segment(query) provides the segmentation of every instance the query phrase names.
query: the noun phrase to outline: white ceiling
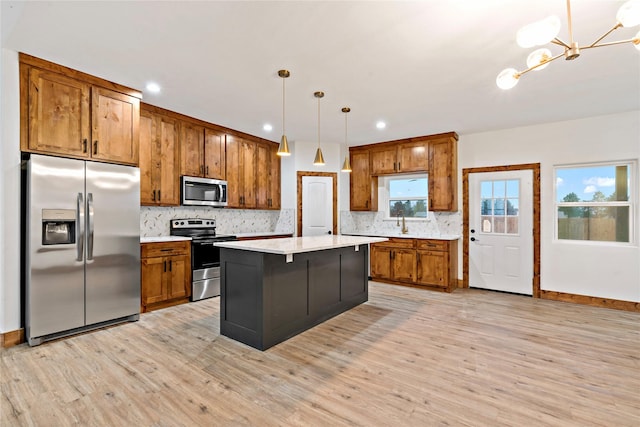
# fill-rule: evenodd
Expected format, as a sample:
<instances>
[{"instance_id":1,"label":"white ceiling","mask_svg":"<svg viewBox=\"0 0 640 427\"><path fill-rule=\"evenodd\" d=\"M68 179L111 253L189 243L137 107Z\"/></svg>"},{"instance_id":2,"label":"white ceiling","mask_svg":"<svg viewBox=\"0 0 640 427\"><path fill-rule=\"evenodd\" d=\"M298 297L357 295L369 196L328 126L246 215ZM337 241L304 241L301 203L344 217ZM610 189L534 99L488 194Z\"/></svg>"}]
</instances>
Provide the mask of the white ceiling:
<instances>
[{"instance_id":1,"label":"white ceiling","mask_svg":"<svg viewBox=\"0 0 640 427\"><path fill-rule=\"evenodd\" d=\"M282 81L276 74L280 68L290 69L291 77L286 80L286 133L290 141L317 141L317 101L312 94L320 89L326 93L321 102L321 142L344 143L344 106L349 106L349 146L451 131L465 134L640 109L640 53L629 44L584 51L576 61L557 60L544 70L526 74L514 89L505 92L495 86L495 77L504 67L524 68L529 51L515 45L515 32L523 25L556 13L564 23L559 38L568 39L565 0L428 0L417 2L385 1L376 2L316 1L279 2L257 1L179 1L23 2L1 1L2 47L23 52L142 90L145 102L276 141L282 133ZM575 41L588 45L614 25L616 12L623 0L574 0L571 4ZM619 29L606 40L631 39L640 28ZM162 85L161 95L149 94L143 89L150 79ZM374 127L379 119L389 124L382 132ZM275 127L270 134L261 128L267 121ZM559 46L550 49L559 54Z\"/></svg>"}]
</instances>

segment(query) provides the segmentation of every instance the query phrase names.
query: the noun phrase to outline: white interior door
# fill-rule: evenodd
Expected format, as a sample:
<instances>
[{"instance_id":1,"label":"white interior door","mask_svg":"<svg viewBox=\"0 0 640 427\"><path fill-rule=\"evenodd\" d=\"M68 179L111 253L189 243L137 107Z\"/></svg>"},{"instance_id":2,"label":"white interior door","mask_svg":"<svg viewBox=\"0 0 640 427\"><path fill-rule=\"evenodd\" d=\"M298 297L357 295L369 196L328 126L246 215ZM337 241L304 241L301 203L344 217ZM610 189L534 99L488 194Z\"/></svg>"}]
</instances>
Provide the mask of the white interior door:
<instances>
[{"instance_id":1,"label":"white interior door","mask_svg":"<svg viewBox=\"0 0 640 427\"><path fill-rule=\"evenodd\" d=\"M533 170L519 170L518 171L475 173L469 174L469 286L472 287L532 295L533 289Z\"/></svg>"},{"instance_id":2,"label":"white interior door","mask_svg":"<svg viewBox=\"0 0 640 427\"><path fill-rule=\"evenodd\" d=\"M302 176L302 236L310 236L332 234L333 226L333 182L331 177L319 176Z\"/></svg>"}]
</instances>

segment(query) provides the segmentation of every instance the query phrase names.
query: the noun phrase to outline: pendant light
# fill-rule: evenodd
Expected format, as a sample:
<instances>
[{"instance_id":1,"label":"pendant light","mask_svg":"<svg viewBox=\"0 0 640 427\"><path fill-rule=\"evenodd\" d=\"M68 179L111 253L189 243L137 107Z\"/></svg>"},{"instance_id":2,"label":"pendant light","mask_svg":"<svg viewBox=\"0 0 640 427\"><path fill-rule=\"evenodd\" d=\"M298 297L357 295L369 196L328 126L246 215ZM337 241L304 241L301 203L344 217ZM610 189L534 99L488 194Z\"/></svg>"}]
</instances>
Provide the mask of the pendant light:
<instances>
[{"instance_id":1,"label":"pendant light","mask_svg":"<svg viewBox=\"0 0 640 427\"><path fill-rule=\"evenodd\" d=\"M348 130L347 121L347 115L350 111L350 107L344 107L340 110L345 114L345 147L347 147L348 149L347 142L347 128ZM341 171L350 173L352 170L350 163L349 154L346 154L344 162Z\"/></svg>"},{"instance_id":2,"label":"pendant light","mask_svg":"<svg viewBox=\"0 0 640 427\"><path fill-rule=\"evenodd\" d=\"M318 91L313 94L318 100L318 146L313 165L320 166L325 165L325 163L322 152L320 146L320 99L324 96L324 92Z\"/></svg>"},{"instance_id":3,"label":"pendant light","mask_svg":"<svg viewBox=\"0 0 640 427\"><path fill-rule=\"evenodd\" d=\"M282 132L283 132L278 149L277 154L279 156L290 156L291 154L289 149L288 144L287 138L285 132L285 79L290 76L290 72L287 70L279 70L278 75L282 78L283 86L282 117L283 124L282 127Z\"/></svg>"}]
</instances>

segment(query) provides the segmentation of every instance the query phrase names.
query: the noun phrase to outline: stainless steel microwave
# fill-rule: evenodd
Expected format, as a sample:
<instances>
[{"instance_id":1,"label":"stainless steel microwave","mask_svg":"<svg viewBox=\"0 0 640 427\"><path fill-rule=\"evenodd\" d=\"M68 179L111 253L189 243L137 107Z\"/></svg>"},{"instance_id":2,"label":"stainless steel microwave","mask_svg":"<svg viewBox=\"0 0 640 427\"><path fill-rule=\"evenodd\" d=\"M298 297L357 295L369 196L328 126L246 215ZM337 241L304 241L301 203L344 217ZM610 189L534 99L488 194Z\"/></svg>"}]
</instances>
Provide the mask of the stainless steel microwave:
<instances>
[{"instance_id":1,"label":"stainless steel microwave","mask_svg":"<svg viewBox=\"0 0 640 427\"><path fill-rule=\"evenodd\" d=\"M227 182L223 180L186 176L181 176L181 205L222 207L227 206Z\"/></svg>"}]
</instances>

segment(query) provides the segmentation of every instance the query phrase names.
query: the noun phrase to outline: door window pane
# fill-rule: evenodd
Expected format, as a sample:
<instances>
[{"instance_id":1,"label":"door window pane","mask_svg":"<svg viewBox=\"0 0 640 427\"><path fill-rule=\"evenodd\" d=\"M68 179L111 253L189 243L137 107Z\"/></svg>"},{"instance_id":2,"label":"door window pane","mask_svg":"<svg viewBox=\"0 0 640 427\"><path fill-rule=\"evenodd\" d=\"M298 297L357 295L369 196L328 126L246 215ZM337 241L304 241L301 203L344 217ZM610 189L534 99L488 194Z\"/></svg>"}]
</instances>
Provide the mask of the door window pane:
<instances>
[{"instance_id":1,"label":"door window pane","mask_svg":"<svg viewBox=\"0 0 640 427\"><path fill-rule=\"evenodd\" d=\"M482 181L480 184L481 198L481 216L483 224L481 230L483 233L504 234L518 234L519 226L519 180Z\"/></svg>"}]
</instances>

